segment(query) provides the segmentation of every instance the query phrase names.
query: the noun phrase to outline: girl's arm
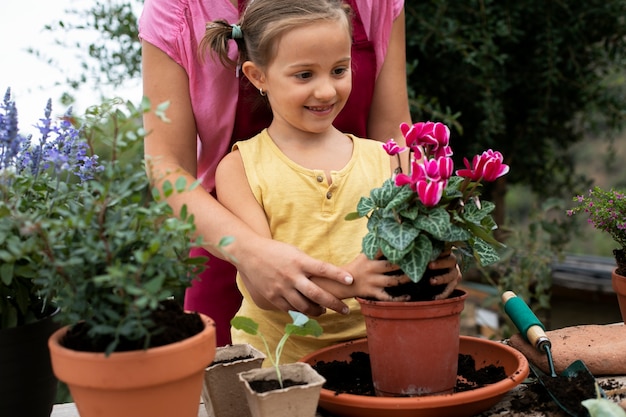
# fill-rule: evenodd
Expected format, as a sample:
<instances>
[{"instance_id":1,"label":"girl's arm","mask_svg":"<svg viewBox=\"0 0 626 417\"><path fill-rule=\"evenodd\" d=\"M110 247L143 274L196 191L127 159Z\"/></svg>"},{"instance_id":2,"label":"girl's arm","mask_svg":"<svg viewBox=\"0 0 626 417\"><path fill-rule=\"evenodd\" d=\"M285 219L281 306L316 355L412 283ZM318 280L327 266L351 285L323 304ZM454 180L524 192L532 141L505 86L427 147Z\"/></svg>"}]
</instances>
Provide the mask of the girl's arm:
<instances>
[{"instance_id":1,"label":"girl's arm","mask_svg":"<svg viewBox=\"0 0 626 417\"><path fill-rule=\"evenodd\" d=\"M342 302L310 281L308 277L313 275L322 276L340 282L346 282L347 272L330 264L313 259L292 246L260 236L252 229L223 206L200 186L191 191L175 194L168 198L168 202L177 214L185 204L189 213L195 216L198 234L202 236L206 244L206 249L214 256L231 261L236 259L236 265L244 275L255 277L257 290L263 294L263 298L281 310L297 310L309 315L320 315L326 307L346 314L349 308ZM153 184L159 187L167 178L173 183L183 175L189 184L196 180L196 142L197 138L196 123L192 112L187 73L160 49L144 41L142 45L142 61L144 94L154 106L165 101L171 102L166 114L170 122L164 122L149 112L144 116L144 127L148 133L145 139L145 154L152 164L149 175ZM223 248L225 254L215 248L223 236L234 236L233 243Z\"/></svg>"}]
</instances>

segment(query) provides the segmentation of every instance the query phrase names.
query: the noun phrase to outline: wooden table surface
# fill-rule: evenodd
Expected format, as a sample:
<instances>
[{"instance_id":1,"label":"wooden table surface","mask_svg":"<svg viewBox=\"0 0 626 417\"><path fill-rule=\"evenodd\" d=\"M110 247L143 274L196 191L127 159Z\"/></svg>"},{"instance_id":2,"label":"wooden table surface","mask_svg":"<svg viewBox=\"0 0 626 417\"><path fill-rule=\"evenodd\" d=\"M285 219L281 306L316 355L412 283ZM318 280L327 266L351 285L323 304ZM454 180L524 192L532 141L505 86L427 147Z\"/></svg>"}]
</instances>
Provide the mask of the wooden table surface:
<instances>
[{"instance_id":1,"label":"wooden table surface","mask_svg":"<svg viewBox=\"0 0 626 417\"><path fill-rule=\"evenodd\" d=\"M521 399L525 399L524 403L529 403L528 398L533 398L537 396L526 384L522 384L507 393L503 399L489 410L483 413L479 414L479 417L493 417L497 416L518 417L567 417L567 414L560 410L555 404L536 401L530 403L536 405L518 411L519 406L514 405ZM617 402L626 401L626 376L613 376L611 377L600 377L596 378L601 386L611 386L610 390L605 389L608 396ZM58 404L54 406L51 417L80 417L73 402L66 404ZM198 417L207 417L207 413L203 404L199 404Z\"/></svg>"}]
</instances>

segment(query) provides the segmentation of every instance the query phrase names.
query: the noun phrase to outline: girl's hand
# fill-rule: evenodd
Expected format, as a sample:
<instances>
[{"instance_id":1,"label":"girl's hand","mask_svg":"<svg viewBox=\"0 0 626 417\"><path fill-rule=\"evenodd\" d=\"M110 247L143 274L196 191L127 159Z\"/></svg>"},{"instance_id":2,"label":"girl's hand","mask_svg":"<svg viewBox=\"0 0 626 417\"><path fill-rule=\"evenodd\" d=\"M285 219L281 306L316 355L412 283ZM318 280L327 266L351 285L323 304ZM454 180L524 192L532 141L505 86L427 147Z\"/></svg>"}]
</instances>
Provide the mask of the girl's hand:
<instances>
[{"instance_id":1,"label":"girl's hand","mask_svg":"<svg viewBox=\"0 0 626 417\"><path fill-rule=\"evenodd\" d=\"M436 299L445 299L450 295L462 279L461 273L455 257L451 252L442 253L442 255L437 259L429 263L428 268L431 269L446 269L448 272L432 277L430 280L431 285L438 285L447 284L443 292L436 297Z\"/></svg>"},{"instance_id":2,"label":"girl's hand","mask_svg":"<svg viewBox=\"0 0 626 417\"><path fill-rule=\"evenodd\" d=\"M368 259L362 252L355 259L343 268L351 273L354 278L354 284L350 287L345 287L345 291L349 293L349 296L357 296L361 297L374 298L380 301L407 301L410 296L393 297L385 291L385 288L393 287L410 281L409 277L401 272L398 266L392 264L388 261L379 259L373 260Z\"/></svg>"}]
</instances>

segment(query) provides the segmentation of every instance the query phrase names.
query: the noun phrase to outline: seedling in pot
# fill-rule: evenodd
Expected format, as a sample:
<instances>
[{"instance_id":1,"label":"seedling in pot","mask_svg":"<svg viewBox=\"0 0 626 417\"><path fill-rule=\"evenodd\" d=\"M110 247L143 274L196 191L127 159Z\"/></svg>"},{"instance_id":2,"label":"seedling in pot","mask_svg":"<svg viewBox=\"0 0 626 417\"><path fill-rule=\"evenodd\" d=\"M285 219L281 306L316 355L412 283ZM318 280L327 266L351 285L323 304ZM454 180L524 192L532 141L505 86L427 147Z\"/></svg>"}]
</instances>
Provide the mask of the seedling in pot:
<instances>
[{"instance_id":1,"label":"seedling in pot","mask_svg":"<svg viewBox=\"0 0 626 417\"><path fill-rule=\"evenodd\" d=\"M234 317L231 321L231 326L236 329L244 331L249 334L259 336L264 344L267 356L275 369L279 384L283 389L283 382L279 366L280 362L280 357L287 339L293 334L300 336L309 336L319 337L323 332L323 330L317 321L308 317L300 312L292 311L288 311L293 321L294 322L286 324L284 334L277 345L273 356L264 336L258 329L258 324L252 319L247 317L241 316Z\"/></svg>"}]
</instances>

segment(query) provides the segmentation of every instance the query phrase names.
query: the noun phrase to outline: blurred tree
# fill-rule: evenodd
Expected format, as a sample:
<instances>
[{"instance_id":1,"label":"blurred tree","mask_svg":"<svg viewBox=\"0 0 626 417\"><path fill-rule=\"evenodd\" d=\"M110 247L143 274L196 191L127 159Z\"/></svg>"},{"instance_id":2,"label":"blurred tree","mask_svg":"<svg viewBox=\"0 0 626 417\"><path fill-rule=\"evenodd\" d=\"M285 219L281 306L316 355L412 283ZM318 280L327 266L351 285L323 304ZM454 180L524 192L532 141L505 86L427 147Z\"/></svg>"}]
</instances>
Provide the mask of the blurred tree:
<instances>
[{"instance_id":1,"label":"blurred tree","mask_svg":"<svg viewBox=\"0 0 626 417\"><path fill-rule=\"evenodd\" d=\"M502 151L512 171L490 190L501 211L507 182L528 184L541 197L565 195L569 198L585 186L583 179L575 177L573 159L568 149L590 131L601 131L608 139L624 125L626 113L626 85L623 78L626 61L626 3L622 0L591 0L582 2L547 0L496 1L492 0L407 0L407 56L412 109L415 120L433 119L446 121L455 128L454 145L456 157L470 156L489 148ZM497 220L502 224L501 212Z\"/></svg>"}]
</instances>

